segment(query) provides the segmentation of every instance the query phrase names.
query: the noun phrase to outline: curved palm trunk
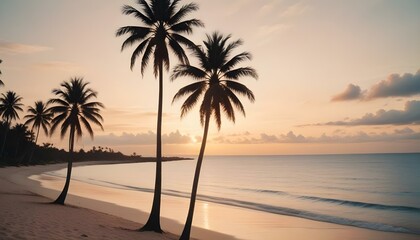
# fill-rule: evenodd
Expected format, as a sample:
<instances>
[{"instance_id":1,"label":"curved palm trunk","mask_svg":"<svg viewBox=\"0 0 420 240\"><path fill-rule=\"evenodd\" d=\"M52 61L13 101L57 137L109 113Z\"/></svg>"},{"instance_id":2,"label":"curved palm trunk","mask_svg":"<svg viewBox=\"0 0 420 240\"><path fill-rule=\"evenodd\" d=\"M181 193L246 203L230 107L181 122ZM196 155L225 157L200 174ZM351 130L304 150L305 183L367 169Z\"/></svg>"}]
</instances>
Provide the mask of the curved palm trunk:
<instances>
[{"instance_id":1,"label":"curved palm trunk","mask_svg":"<svg viewBox=\"0 0 420 240\"><path fill-rule=\"evenodd\" d=\"M207 113L206 117L205 122L203 137L201 146L200 151L197 162L192 189L190 201L189 209L185 225L183 231L181 235L180 240L188 240L190 239L190 235L193 218L194 211L196 198L197 194L199 180L201 168L202 163L206 145L206 141L209 127L210 117L210 113Z\"/></svg>"},{"instance_id":2,"label":"curved palm trunk","mask_svg":"<svg viewBox=\"0 0 420 240\"><path fill-rule=\"evenodd\" d=\"M73 154L74 144L74 140L75 130L74 126L71 126L71 129L69 139L69 157L68 161L67 172L66 181L63 189L61 193L57 199L52 203L56 204L59 204L64 205L65 200L66 198L70 183L72 168Z\"/></svg>"},{"instance_id":3,"label":"curved palm trunk","mask_svg":"<svg viewBox=\"0 0 420 240\"><path fill-rule=\"evenodd\" d=\"M162 143L161 139L162 119L163 97L163 66L160 62L159 69L159 96L158 105L157 128L157 132L156 155L156 163L155 186L154 195L152 207L147 223L139 231L152 231L156 232L161 233L163 232L160 225L160 220L161 198L162 176Z\"/></svg>"}]
</instances>

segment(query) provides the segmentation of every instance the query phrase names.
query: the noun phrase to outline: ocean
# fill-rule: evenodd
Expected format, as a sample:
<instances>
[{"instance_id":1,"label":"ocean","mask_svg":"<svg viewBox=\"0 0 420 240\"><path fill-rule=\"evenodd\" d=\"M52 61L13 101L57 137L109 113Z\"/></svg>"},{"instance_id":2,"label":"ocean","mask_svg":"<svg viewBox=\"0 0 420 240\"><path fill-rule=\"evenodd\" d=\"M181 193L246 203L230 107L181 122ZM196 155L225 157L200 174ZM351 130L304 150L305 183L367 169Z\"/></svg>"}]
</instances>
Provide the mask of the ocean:
<instances>
[{"instance_id":1,"label":"ocean","mask_svg":"<svg viewBox=\"0 0 420 240\"><path fill-rule=\"evenodd\" d=\"M388 232L416 234L420 235L420 152L411 154L371 154L325 155L277 156L205 156L201 174L198 199L206 201L276 214L288 215L313 220ZM155 163L136 163L130 164L95 165L77 167L72 178L76 180L98 185L136 191L153 192L155 167ZM192 160L163 162L163 194L184 198L189 198L196 161ZM56 176L65 177L65 169L47 173Z\"/></svg>"}]
</instances>

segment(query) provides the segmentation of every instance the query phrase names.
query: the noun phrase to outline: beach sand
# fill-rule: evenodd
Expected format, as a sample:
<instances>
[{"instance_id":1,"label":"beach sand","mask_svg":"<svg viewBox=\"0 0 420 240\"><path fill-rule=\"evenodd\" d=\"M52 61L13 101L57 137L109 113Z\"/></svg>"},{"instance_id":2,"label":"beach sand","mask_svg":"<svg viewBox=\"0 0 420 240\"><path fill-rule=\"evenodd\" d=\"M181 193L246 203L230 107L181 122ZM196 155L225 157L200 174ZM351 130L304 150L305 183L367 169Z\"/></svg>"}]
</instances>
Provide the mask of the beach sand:
<instances>
[{"instance_id":1,"label":"beach sand","mask_svg":"<svg viewBox=\"0 0 420 240\"><path fill-rule=\"evenodd\" d=\"M42 174L43 172L66 168L65 164L24 167L10 167L0 169L0 239L141 239L176 239L181 232L188 205L188 199L164 195L162 199L162 227L166 233L162 234L134 231L141 227L147 219L153 195L149 193L98 186L76 181L72 181L66 206L47 204L57 196L64 183L64 179ZM192 236L197 239L204 240L224 239L228 240L241 239L294 239L298 240L309 239L320 239L324 240L335 239L367 239L371 240L380 239L388 240L395 239L420 239L415 235L390 233L339 225L280 215L201 201L197 201ZM90 163L77 163L76 165L84 165Z\"/></svg>"}]
</instances>

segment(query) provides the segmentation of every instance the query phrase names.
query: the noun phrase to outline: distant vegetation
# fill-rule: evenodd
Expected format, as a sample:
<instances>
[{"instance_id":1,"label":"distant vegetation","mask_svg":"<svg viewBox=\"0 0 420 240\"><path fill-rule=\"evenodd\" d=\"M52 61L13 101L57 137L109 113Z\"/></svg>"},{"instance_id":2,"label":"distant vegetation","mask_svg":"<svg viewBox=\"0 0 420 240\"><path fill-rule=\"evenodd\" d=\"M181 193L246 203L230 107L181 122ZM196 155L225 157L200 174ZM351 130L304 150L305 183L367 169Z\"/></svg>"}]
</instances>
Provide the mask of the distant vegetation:
<instances>
[{"instance_id":1,"label":"distant vegetation","mask_svg":"<svg viewBox=\"0 0 420 240\"><path fill-rule=\"evenodd\" d=\"M43 143L41 146L34 143L35 138L33 132L29 131L25 125L17 124L11 128L8 134L8 140L5 145L4 154L2 159L0 162L0 166L18 166L57 163L63 163L68 161L69 157L69 153L63 149L56 148L50 143ZM125 155L122 153L107 147L94 147L87 151L81 149L73 154L74 162L87 161L107 160L120 161L140 161L151 160L143 157L140 155ZM0 135L4 136L6 130L5 123L0 121ZM33 155L32 159L29 158L33 150Z\"/></svg>"}]
</instances>

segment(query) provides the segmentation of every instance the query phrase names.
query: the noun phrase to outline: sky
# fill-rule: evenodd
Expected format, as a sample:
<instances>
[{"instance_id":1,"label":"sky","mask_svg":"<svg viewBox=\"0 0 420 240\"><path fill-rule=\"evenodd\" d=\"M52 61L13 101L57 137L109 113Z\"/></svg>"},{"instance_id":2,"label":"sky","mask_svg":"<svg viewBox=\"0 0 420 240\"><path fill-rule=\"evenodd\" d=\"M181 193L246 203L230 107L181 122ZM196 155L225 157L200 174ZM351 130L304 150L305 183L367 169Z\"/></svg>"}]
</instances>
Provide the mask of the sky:
<instances>
[{"instance_id":1,"label":"sky","mask_svg":"<svg viewBox=\"0 0 420 240\"><path fill-rule=\"evenodd\" d=\"M245 78L239 80L255 93L256 101L252 103L242 98L246 111L246 117L238 115L235 124L223 118L220 132L214 123L210 127L206 154L213 155L335 154L343 153L420 152L420 43L420 0L376 0L358 1L330 0L308 1L272 0L211 0L194 0L201 8L188 17L203 20L206 28L197 28L189 38L197 44L202 43L207 33L218 32L232 35L232 40L242 39L244 44L238 48L236 53L247 51L252 53L253 59L240 65L256 68L259 79ZM12 90L22 97L26 107L38 100L46 101L53 97L51 90L74 77L83 77L98 94L98 98L106 107L103 111L104 131L96 127L94 140L86 137L77 140L76 148L90 149L94 146L106 146L122 152L153 156L155 149L158 82L153 75L153 69L149 67L142 76L139 65L130 70L130 58L134 47L121 51L121 45L125 38L114 36L119 27L130 25L142 25L134 17L121 14L121 7L125 4L137 6L136 1L94 0L39 0L35 1L17 0L0 0L0 38L1 80L6 84L0 88L0 93ZM203 130L199 120L198 109L194 109L184 118L180 118L181 101L172 104L172 98L179 89L193 80L189 79L169 80L170 72L164 72L163 155L198 155ZM56 134L51 137L40 135L39 143L53 143L55 147L66 148L67 141ZM172 55L171 68L178 63ZM21 113L20 124L25 113Z\"/></svg>"}]
</instances>

